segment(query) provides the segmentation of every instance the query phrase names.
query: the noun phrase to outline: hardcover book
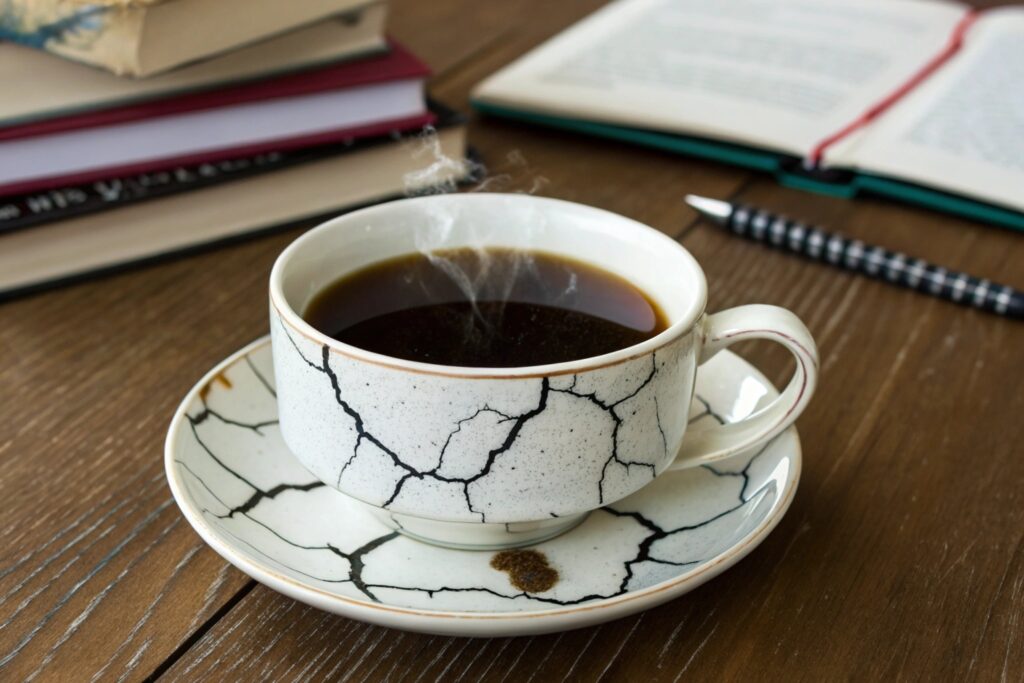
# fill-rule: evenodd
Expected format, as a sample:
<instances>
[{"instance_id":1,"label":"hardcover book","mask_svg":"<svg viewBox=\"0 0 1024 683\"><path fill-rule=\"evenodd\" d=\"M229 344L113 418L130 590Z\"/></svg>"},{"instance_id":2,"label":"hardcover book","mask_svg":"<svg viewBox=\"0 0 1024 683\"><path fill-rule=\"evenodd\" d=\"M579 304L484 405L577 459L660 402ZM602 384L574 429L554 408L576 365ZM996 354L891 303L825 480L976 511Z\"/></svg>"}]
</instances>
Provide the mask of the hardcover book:
<instances>
[{"instance_id":1,"label":"hardcover book","mask_svg":"<svg viewBox=\"0 0 1024 683\"><path fill-rule=\"evenodd\" d=\"M146 76L284 32L367 4L367 0L169 0L0 0L0 39L17 42L71 59L107 69L118 75Z\"/></svg>"},{"instance_id":2,"label":"hardcover book","mask_svg":"<svg viewBox=\"0 0 1024 683\"><path fill-rule=\"evenodd\" d=\"M426 65L395 43L389 52L379 57L350 62L226 88L0 128L0 195L23 193L106 178L271 151L280 151L424 126L432 120L424 99L424 81L429 71Z\"/></svg>"},{"instance_id":3,"label":"hardcover book","mask_svg":"<svg viewBox=\"0 0 1024 683\"><path fill-rule=\"evenodd\" d=\"M109 72L67 60L16 43L0 41L0 93L17 93L18 97L0 97L0 127L4 127L199 92L283 75L386 51L387 45L383 34L387 6L375 3L338 17L332 17L302 28L161 74L142 79L121 78Z\"/></svg>"},{"instance_id":4,"label":"hardcover book","mask_svg":"<svg viewBox=\"0 0 1024 683\"><path fill-rule=\"evenodd\" d=\"M115 176L75 185L62 186L23 194L0 197L0 234L60 221L75 217L123 207L127 205L205 188L335 156L349 148L358 148L360 140L350 139L343 142L293 150L275 151L187 165L178 165L162 170Z\"/></svg>"},{"instance_id":5,"label":"hardcover book","mask_svg":"<svg viewBox=\"0 0 1024 683\"><path fill-rule=\"evenodd\" d=\"M112 195L103 212L69 212L64 219L26 229L0 232L0 299L220 243L256 233L282 229L301 221L317 219L365 204L458 182L465 176L465 125L460 115L433 103L436 130L426 142L416 132L403 136L390 134L324 149L269 156L233 173L223 169L218 182L184 178L162 178L169 186L149 197L137 188L117 195L109 182L101 188ZM437 164L435 154L453 163ZM259 163L264 169L250 168Z\"/></svg>"}]
</instances>

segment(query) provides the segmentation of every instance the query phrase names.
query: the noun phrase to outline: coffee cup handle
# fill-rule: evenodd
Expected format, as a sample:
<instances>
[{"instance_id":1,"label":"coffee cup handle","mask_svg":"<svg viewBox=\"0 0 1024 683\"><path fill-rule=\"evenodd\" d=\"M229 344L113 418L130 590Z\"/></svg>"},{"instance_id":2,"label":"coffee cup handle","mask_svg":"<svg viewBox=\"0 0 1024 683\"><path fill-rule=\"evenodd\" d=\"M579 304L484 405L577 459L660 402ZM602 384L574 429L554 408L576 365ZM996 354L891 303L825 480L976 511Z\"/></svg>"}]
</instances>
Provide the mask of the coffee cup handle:
<instances>
[{"instance_id":1,"label":"coffee cup handle","mask_svg":"<svg viewBox=\"0 0 1024 683\"><path fill-rule=\"evenodd\" d=\"M818 355L815 343L805 325L791 312L783 308L767 305L744 305L705 317L702 323L702 343L699 353L699 363L703 364L724 348L736 342L754 339L766 339L783 344L796 358L796 370L788 385L776 399L753 414L737 422L722 424L709 420L702 421L687 429L681 449L669 469L682 469L715 462L768 441L789 427L805 409L815 389L818 373Z\"/></svg>"}]
</instances>

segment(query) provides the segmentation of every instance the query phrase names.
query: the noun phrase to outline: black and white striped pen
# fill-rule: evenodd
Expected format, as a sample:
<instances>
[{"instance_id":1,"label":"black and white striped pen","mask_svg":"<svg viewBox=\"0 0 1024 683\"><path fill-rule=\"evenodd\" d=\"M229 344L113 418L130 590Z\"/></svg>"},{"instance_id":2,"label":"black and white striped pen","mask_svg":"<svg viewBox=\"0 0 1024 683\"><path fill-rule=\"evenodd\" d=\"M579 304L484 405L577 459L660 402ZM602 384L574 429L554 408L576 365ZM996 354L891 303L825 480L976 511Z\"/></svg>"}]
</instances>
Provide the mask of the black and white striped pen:
<instances>
[{"instance_id":1,"label":"black and white striped pen","mask_svg":"<svg viewBox=\"0 0 1024 683\"><path fill-rule=\"evenodd\" d=\"M962 273L948 270L902 254L846 238L788 218L744 205L687 194L685 201L703 216L741 236L820 261L957 303L1011 318L1024 318L1024 292Z\"/></svg>"}]
</instances>

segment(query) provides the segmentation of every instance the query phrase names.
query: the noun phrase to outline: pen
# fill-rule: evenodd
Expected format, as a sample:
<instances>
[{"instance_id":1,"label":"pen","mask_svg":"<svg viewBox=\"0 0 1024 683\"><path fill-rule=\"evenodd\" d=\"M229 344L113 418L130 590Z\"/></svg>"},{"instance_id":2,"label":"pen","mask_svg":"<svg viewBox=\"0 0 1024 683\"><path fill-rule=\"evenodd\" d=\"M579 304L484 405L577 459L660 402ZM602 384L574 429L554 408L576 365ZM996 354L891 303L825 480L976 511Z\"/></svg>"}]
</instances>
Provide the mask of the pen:
<instances>
[{"instance_id":1,"label":"pen","mask_svg":"<svg viewBox=\"0 0 1024 683\"><path fill-rule=\"evenodd\" d=\"M924 261L832 233L769 212L744 205L687 194L685 201L701 215L738 235L845 269L957 303L1011 318L1024 319L1024 291L930 264Z\"/></svg>"}]
</instances>

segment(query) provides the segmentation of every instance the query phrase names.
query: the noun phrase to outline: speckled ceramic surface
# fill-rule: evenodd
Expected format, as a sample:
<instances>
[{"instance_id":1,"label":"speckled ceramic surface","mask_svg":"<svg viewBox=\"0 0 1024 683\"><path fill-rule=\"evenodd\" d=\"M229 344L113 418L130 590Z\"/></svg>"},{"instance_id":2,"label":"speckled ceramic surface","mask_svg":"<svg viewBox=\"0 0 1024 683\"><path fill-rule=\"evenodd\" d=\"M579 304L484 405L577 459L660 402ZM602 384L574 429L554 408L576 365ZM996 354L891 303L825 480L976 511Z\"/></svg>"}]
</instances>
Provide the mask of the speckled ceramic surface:
<instances>
[{"instance_id":1,"label":"speckled ceramic surface","mask_svg":"<svg viewBox=\"0 0 1024 683\"><path fill-rule=\"evenodd\" d=\"M514 573L493 568L494 552L451 550L420 543L384 527L358 504L317 480L291 456L278 430L276 393L269 341L264 338L219 364L189 393L171 424L166 451L167 474L173 494L190 523L217 552L254 578L283 593L320 608L362 620L408 630L474 636L531 634L576 628L625 616L667 601L707 581L746 555L774 528L791 501L799 477L801 456L796 429L790 428L763 447L712 465L663 474L641 491L594 512L574 530L533 547L558 577L550 588L532 593L516 587ZM758 372L737 356L724 350L702 367L690 420L737 421L778 395Z\"/></svg>"},{"instance_id":2,"label":"speckled ceramic surface","mask_svg":"<svg viewBox=\"0 0 1024 683\"><path fill-rule=\"evenodd\" d=\"M286 442L311 473L345 493L388 511L456 522L520 522L578 514L619 499L651 482L673 462L683 437L689 388L696 372L693 333L685 334L651 353L607 367L552 376L468 380L439 374L417 374L348 357L287 327L274 309L270 310L276 374L289 379L280 383L281 418Z\"/></svg>"},{"instance_id":3,"label":"speckled ceramic surface","mask_svg":"<svg viewBox=\"0 0 1024 683\"><path fill-rule=\"evenodd\" d=\"M281 437L294 457L322 482L372 507L378 519L407 535L459 549L509 548L543 541L581 523L587 513L630 496L668 471L715 463L766 442L789 427L809 402L816 384L817 355L811 334L791 312L778 307L753 304L711 313L706 311L707 283L697 261L681 244L651 227L598 208L550 198L522 195L464 193L401 199L339 216L301 235L278 256L269 279L270 326ZM574 258L624 278L655 301L669 323L664 330L636 344L591 357L528 367L453 367L390 357L335 340L302 318L312 296L332 282L370 264L418 252L483 246L542 251ZM688 429L695 379L704 363L727 346L745 339L766 339L785 346L797 359L794 375L779 398L748 418L725 425L704 424ZM560 293L559 305L571 308L575 289Z\"/></svg>"}]
</instances>

